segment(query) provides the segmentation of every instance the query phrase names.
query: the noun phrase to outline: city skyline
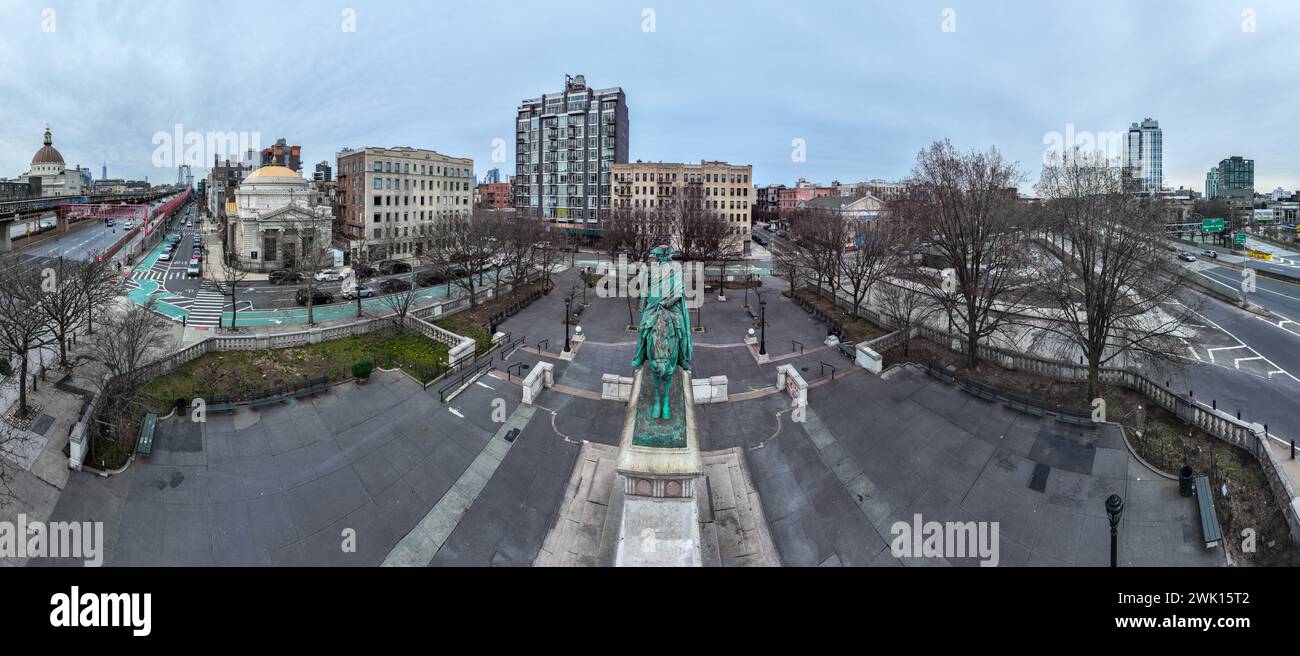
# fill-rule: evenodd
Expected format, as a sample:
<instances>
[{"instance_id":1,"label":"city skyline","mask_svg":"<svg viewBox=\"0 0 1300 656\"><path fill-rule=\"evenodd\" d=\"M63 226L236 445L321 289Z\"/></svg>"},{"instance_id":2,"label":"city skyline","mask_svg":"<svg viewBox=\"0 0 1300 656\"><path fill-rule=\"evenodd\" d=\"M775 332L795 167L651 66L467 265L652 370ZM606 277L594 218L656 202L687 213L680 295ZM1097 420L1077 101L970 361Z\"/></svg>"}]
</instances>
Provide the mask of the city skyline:
<instances>
[{"instance_id":1,"label":"city skyline","mask_svg":"<svg viewBox=\"0 0 1300 656\"><path fill-rule=\"evenodd\" d=\"M1043 7L1017 2L990 8L954 2L952 8L835 3L813 10L759 2L783 20L747 23L745 31L714 30L754 4L598 3L581 12L591 42L582 48L525 49L528 34L559 33L572 18L460 6L431 23L405 20L412 11L372 2L351 3L354 32L344 31L347 9L306 4L266 7L249 2L233 2L228 13L239 29L212 32L203 11L156 3L55 7L49 16L41 3L19 1L0 10L11 37L0 44L0 55L11 64L0 84L7 102L0 140L0 178L24 173L48 123L69 166L111 167L114 178L167 180L176 169L150 165L154 134L184 131L260 133L263 148L283 134L302 144L305 161L330 160L343 148L411 146L472 157L477 168L514 173L514 120L519 101L559 87L564 75L584 75L594 88L622 87L628 98L630 160L697 162L706 159L753 163L756 184L898 179L909 175L917 150L946 137L962 150L997 146L1027 174L1026 192L1037 177L1047 134L1123 134L1131 123L1149 115L1166 133L1164 185L1203 190L1206 169L1235 154L1256 161L1256 190L1300 187L1300 159L1272 135L1289 131L1292 87L1261 88L1259 80L1285 80L1300 48L1287 37L1300 22L1300 9L1264 2L1249 10L1226 6L1193 13L1170 2L1128 7ZM296 51L267 53L287 24L297 30ZM369 52L388 47L404 64L378 68ZM1269 102L1228 104L1221 99L1267 92ZM1144 53L1140 70L1127 63L1137 48ZM502 35L484 44L481 26ZM327 58L333 63L326 72L310 64ZM194 174L205 174L210 155ZM801 144L806 161L794 161Z\"/></svg>"}]
</instances>

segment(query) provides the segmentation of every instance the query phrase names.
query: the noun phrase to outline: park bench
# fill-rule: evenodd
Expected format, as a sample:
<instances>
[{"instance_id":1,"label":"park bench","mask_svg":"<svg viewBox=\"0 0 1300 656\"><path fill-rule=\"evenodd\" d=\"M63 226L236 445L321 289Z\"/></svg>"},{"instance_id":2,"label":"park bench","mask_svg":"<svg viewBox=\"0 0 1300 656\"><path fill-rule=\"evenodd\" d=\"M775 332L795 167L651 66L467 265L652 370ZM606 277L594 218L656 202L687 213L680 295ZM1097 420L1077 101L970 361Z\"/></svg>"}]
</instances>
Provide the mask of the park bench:
<instances>
[{"instance_id":1,"label":"park bench","mask_svg":"<svg viewBox=\"0 0 1300 656\"><path fill-rule=\"evenodd\" d=\"M959 381L959 385L962 390L972 395L987 401L996 401L996 388L973 379L967 378L963 378Z\"/></svg>"},{"instance_id":2,"label":"park bench","mask_svg":"<svg viewBox=\"0 0 1300 656\"><path fill-rule=\"evenodd\" d=\"M310 396L329 390L328 375L320 377L306 380L294 389L293 394L293 398L301 398L306 396Z\"/></svg>"},{"instance_id":3,"label":"park bench","mask_svg":"<svg viewBox=\"0 0 1300 656\"><path fill-rule=\"evenodd\" d=\"M1045 402L1039 399L1035 399L1012 393L1008 393L1005 407L1023 413L1039 417L1043 417L1046 411Z\"/></svg>"},{"instance_id":4,"label":"park bench","mask_svg":"<svg viewBox=\"0 0 1300 656\"><path fill-rule=\"evenodd\" d=\"M837 345L837 350L845 357L851 360L856 359L856 353L854 345L842 342Z\"/></svg>"},{"instance_id":5,"label":"park bench","mask_svg":"<svg viewBox=\"0 0 1300 656\"><path fill-rule=\"evenodd\" d=\"M758 312L752 307L747 307L747 311L752 320L757 320L759 317Z\"/></svg>"},{"instance_id":6,"label":"park bench","mask_svg":"<svg viewBox=\"0 0 1300 656\"><path fill-rule=\"evenodd\" d=\"M138 453L146 457L151 454L158 416L154 413L147 413L144 418L140 430L137 449Z\"/></svg>"},{"instance_id":7,"label":"park bench","mask_svg":"<svg viewBox=\"0 0 1300 656\"><path fill-rule=\"evenodd\" d=\"M1056 421L1059 423L1064 423L1089 428L1096 428L1099 424L1091 419L1091 412L1087 409L1058 406Z\"/></svg>"},{"instance_id":8,"label":"park bench","mask_svg":"<svg viewBox=\"0 0 1300 656\"><path fill-rule=\"evenodd\" d=\"M263 390L256 392L251 400L249 406L255 408L275 404L283 401L287 395L282 388L273 388L269 390Z\"/></svg>"},{"instance_id":9,"label":"park bench","mask_svg":"<svg viewBox=\"0 0 1300 656\"><path fill-rule=\"evenodd\" d=\"M948 383L954 383L956 379L954 374L952 372L936 363L929 363L927 366L927 374L935 378Z\"/></svg>"},{"instance_id":10,"label":"park bench","mask_svg":"<svg viewBox=\"0 0 1300 656\"><path fill-rule=\"evenodd\" d=\"M235 410L236 404L229 395L220 395L212 397L206 404L204 409L208 412L227 412Z\"/></svg>"},{"instance_id":11,"label":"park bench","mask_svg":"<svg viewBox=\"0 0 1300 656\"><path fill-rule=\"evenodd\" d=\"M1213 499L1213 489L1207 476L1196 476L1194 487L1201 523L1203 539L1206 548L1212 548L1218 545L1222 538L1222 534Z\"/></svg>"}]
</instances>

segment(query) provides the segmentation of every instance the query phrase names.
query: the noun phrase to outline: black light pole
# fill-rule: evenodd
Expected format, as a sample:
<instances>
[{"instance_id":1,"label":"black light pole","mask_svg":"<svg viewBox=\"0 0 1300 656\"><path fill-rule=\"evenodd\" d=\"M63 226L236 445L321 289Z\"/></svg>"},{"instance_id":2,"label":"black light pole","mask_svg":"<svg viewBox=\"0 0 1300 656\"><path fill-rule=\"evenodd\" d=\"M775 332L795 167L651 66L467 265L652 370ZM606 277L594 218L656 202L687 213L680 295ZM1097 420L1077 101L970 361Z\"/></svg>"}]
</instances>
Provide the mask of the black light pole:
<instances>
[{"instance_id":1,"label":"black light pole","mask_svg":"<svg viewBox=\"0 0 1300 656\"><path fill-rule=\"evenodd\" d=\"M766 300L760 299L760 344L759 355L766 355L765 342L765 310Z\"/></svg>"},{"instance_id":2,"label":"black light pole","mask_svg":"<svg viewBox=\"0 0 1300 656\"><path fill-rule=\"evenodd\" d=\"M564 352L566 353L570 353L570 333L569 329L570 317L570 309L571 299L568 297L565 298L565 307L566 311L565 318L565 332L566 330Z\"/></svg>"},{"instance_id":3,"label":"black light pole","mask_svg":"<svg viewBox=\"0 0 1300 656\"><path fill-rule=\"evenodd\" d=\"M1106 511L1109 517L1111 545L1111 568L1117 567L1117 528L1123 511L1124 503L1121 497L1116 494L1112 494L1106 499L1105 504Z\"/></svg>"}]
</instances>

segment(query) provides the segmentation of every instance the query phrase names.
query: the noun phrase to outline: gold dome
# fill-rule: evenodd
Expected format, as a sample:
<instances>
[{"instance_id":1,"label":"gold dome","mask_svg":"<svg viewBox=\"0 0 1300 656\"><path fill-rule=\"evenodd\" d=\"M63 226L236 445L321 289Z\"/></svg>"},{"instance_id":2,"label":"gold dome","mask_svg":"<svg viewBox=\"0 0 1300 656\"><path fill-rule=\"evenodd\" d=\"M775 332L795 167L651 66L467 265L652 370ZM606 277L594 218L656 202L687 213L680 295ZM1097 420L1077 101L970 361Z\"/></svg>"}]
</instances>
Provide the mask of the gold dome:
<instances>
[{"instance_id":1,"label":"gold dome","mask_svg":"<svg viewBox=\"0 0 1300 656\"><path fill-rule=\"evenodd\" d=\"M245 179L250 180L261 178L282 177L287 177L303 179L298 173L286 167L277 165L269 165L258 168L254 171Z\"/></svg>"}]
</instances>

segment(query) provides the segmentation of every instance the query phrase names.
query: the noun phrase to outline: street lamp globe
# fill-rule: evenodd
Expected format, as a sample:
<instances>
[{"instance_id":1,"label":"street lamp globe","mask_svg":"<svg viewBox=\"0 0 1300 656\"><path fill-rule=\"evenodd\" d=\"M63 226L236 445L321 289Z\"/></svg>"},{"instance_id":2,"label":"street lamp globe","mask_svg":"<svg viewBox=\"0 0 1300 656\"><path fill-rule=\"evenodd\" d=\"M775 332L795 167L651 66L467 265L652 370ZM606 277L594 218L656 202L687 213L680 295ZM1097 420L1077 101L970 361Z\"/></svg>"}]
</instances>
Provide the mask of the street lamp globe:
<instances>
[{"instance_id":1,"label":"street lamp globe","mask_svg":"<svg viewBox=\"0 0 1300 656\"><path fill-rule=\"evenodd\" d=\"M1112 494L1106 499L1105 506L1107 514L1109 518L1110 525L1112 529L1117 528L1121 518L1124 506L1123 498L1116 494Z\"/></svg>"}]
</instances>

